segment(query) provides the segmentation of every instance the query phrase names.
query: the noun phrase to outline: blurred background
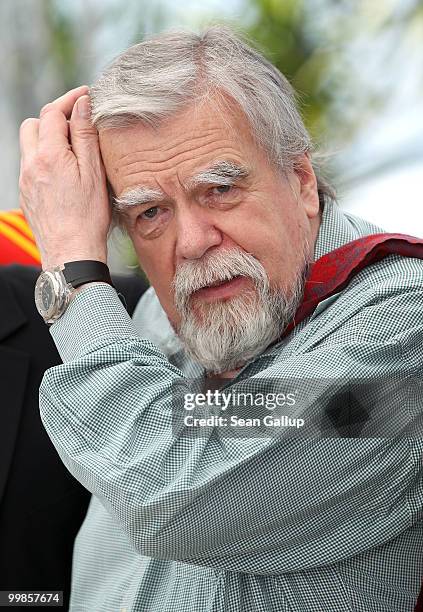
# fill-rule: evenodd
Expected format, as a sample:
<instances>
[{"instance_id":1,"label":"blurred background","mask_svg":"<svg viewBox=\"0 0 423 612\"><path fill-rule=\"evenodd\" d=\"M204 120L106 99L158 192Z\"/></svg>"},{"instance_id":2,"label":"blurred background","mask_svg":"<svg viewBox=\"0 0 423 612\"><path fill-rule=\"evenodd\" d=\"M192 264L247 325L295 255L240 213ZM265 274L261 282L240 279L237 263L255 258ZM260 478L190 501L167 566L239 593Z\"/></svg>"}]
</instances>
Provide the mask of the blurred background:
<instances>
[{"instance_id":1,"label":"blurred background","mask_svg":"<svg viewBox=\"0 0 423 612\"><path fill-rule=\"evenodd\" d=\"M397 231L423 237L423 205L421 187L423 180L423 1L418 0L186 0L181 3L163 0L3 0L0 4L0 84L0 119L1 123L0 180L3 187L0 209L17 208L18 202L19 147L18 132L21 121L28 116L37 116L42 105L78 84L89 84L113 57L148 34L179 27L197 28L212 23L227 23L246 32L271 61L287 76L297 91L301 111L318 149L322 152L327 175L333 182L342 208L377 223L388 231ZM128 264L135 263L129 248L121 236L112 238L111 265L114 271L128 270Z\"/></svg>"}]
</instances>

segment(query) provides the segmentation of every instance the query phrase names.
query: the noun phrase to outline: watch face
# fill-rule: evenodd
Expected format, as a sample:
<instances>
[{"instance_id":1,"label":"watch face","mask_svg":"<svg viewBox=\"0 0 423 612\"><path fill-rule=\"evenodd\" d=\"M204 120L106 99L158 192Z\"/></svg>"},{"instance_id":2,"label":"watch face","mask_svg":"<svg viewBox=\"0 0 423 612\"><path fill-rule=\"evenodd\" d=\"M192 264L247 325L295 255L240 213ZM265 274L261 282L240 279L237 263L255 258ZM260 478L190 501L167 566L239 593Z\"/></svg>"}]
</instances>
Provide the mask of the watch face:
<instances>
[{"instance_id":1,"label":"watch face","mask_svg":"<svg viewBox=\"0 0 423 612\"><path fill-rule=\"evenodd\" d=\"M60 267L51 271L45 271L40 274L35 287L35 301L38 311L47 323L52 323L58 319L63 313L66 308L69 301L70 293L70 289L62 273Z\"/></svg>"},{"instance_id":2,"label":"watch face","mask_svg":"<svg viewBox=\"0 0 423 612\"><path fill-rule=\"evenodd\" d=\"M48 310L51 306L54 300L54 295L52 285L49 279L47 278L41 282L40 291L40 299L42 303L44 310Z\"/></svg>"},{"instance_id":3,"label":"watch face","mask_svg":"<svg viewBox=\"0 0 423 612\"><path fill-rule=\"evenodd\" d=\"M55 286L56 285L54 275L49 272L42 272L38 279L35 288L35 300L38 311L47 322L55 313L57 304L57 290Z\"/></svg>"}]
</instances>

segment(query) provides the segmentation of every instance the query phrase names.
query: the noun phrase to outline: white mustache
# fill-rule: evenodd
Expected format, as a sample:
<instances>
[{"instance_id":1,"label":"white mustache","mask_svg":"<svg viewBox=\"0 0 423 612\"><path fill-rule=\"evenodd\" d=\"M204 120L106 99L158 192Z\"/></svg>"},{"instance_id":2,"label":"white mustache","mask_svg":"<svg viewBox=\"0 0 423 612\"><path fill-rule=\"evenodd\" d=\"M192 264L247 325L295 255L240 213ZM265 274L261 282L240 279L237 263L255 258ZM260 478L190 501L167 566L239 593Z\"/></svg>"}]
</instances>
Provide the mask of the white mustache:
<instances>
[{"instance_id":1,"label":"white mustache","mask_svg":"<svg viewBox=\"0 0 423 612\"><path fill-rule=\"evenodd\" d=\"M195 260L188 262L177 268L173 282L173 286L176 306L182 308L186 303L191 294L205 287L231 280L238 276L243 276L251 278L255 285L262 284L267 282L267 275L262 265L252 254L237 250L225 251L214 253L201 260Z\"/></svg>"}]
</instances>

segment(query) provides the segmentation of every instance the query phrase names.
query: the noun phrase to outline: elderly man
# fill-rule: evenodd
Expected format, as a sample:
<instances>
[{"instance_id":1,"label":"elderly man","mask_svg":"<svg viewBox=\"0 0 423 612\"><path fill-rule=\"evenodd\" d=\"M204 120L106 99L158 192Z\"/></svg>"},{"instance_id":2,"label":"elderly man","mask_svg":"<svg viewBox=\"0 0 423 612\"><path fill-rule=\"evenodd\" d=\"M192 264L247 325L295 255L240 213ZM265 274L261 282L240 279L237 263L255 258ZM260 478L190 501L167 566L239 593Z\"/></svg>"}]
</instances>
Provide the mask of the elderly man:
<instances>
[{"instance_id":1,"label":"elderly man","mask_svg":"<svg viewBox=\"0 0 423 612\"><path fill-rule=\"evenodd\" d=\"M39 117L21 125L21 200L40 246L44 270L36 290L37 302L65 363L45 374L40 397L43 422L66 466L94 495L75 547L71 611L289 611L412 610L417 599L422 569L422 442L420 438L422 349L423 246L417 239L381 234L379 229L339 211L311 165L311 142L295 107L293 92L285 78L260 55L222 27L199 34L173 33L152 38L122 53L91 89L91 111L86 88L78 88L43 108ZM112 217L108 194L113 194L114 213L129 235L152 286L139 302L135 327L108 281L106 239ZM247 414L266 418L253 399L276 389L288 391L273 414L279 425L245 433L241 420L228 432L241 407L219 420L208 420L225 393L252 398ZM215 374L220 377L218 395L208 394ZM192 393L200 380L205 394ZM350 392L355 379L365 388Z\"/></svg>"}]
</instances>

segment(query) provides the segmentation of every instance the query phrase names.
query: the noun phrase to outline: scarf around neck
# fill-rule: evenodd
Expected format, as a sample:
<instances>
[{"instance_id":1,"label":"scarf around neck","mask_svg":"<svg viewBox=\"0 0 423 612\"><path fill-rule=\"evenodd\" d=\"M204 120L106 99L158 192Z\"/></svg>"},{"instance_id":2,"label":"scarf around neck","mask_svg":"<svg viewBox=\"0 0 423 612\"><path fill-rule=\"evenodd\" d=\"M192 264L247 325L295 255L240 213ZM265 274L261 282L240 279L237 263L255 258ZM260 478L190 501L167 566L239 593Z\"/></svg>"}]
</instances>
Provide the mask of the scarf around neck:
<instances>
[{"instance_id":1,"label":"scarf around neck","mask_svg":"<svg viewBox=\"0 0 423 612\"><path fill-rule=\"evenodd\" d=\"M380 233L366 236L347 243L323 256L312 264L306 281L302 303L297 310L294 319L285 330L283 336L287 335L302 321L313 312L320 302L345 288L353 277L366 267L387 257L394 254L414 258L423 259L423 239L402 234L390 233Z\"/></svg>"}]
</instances>

